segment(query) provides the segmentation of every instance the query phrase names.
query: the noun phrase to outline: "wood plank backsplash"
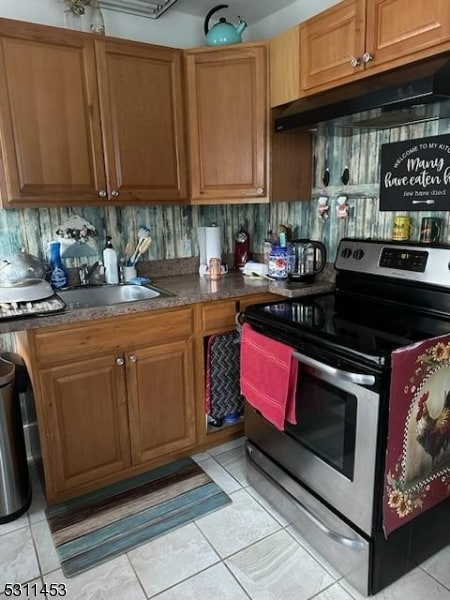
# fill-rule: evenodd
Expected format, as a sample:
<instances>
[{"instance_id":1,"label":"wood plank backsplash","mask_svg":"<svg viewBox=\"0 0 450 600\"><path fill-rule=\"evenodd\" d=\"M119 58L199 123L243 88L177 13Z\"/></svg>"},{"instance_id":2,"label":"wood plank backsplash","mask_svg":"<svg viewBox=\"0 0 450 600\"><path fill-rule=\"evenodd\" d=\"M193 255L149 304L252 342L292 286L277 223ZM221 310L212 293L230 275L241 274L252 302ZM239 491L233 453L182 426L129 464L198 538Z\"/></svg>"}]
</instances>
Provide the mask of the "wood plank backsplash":
<instances>
[{"instance_id":1,"label":"wood plank backsplash","mask_svg":"<svg viewBox=\"0 0 450 600\"><path fill-rule=\"evenodd\" d=\"M390 239L394 212L379 212L379 199L380 148L382 143L411 139L450 132L450 118L442 121L343 137L337 136L330 131L316 134L314 142L314 185L310 198L294 198L289 202L254 205L180 206L88 207L0 210L0 258L18 251L22 245L31 253L47 260L47 247L59 226L73 214L83 217L95 226L99 234L94 246L100 260L106 234L111 235L114 247L121 253L128 241L137 242L136 236L140 225L145 225L151 230L152 242L147 258L151 260L162 260L199 255L196 232L198 226L215 223L222 228L224 254L233 254L235 234L241 226L250 232L253 252L262 253L264 239L269 226L276 232L280 223L291 227L295 238L307 237L324 241L328 251L329 261L333 262L339 239L344 236ZM442 242L449 243L449 211L437 212L424 211L410 213L415 227L412 238L417 241L421 217L433 215L443 220ZM344 193L348 195L350 219L338 219L336 211L337 197ZM323 194L329 197L329 219L321 220L318 215L318 197ZM343 185L340 178L346 165L350 172L350 180L347 186ZM330 184L326 189L321 185L325 168L330 170Z\"/></svg>"}]
</instances>

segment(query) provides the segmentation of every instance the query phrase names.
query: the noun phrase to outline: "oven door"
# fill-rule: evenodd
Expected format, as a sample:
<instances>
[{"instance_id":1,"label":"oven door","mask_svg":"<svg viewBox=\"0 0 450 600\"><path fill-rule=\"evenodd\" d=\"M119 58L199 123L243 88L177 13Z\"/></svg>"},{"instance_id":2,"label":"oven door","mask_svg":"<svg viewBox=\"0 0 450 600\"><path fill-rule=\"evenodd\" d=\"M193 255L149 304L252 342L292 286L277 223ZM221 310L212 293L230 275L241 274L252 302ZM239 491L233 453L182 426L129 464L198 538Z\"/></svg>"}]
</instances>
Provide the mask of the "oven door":
<instances>
[{"instance_id":1,"label":"oven door","mask_svg":"<svg viewBox=\"0 0 450 600\"><path fill-rule=\"evenodd\" d=\"M374 374L344 370L331 366L296 351L293 356L299 361L299 371L296 395L296 409L297 425L285 424L285 431L280 431L263 418L260 413L247 404L246 409L245 428L247 437L298 481L303 483L332 507L369 535L371 534L373 522L374 487L380 395L372 389L376 381Z\"/></svg>"}]
</instances>

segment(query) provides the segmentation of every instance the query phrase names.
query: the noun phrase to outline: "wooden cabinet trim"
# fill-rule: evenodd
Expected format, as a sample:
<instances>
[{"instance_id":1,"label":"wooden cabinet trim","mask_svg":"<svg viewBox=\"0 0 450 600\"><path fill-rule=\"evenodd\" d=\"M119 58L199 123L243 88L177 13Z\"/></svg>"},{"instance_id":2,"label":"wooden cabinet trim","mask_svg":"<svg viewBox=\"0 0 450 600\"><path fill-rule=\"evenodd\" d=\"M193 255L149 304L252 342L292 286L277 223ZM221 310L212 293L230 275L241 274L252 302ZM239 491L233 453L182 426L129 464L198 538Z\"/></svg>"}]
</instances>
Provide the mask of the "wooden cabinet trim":
<instances>
[{"instance_id":1,"label":"wooden cabinet trim","mask_svg":"<svg viewBox=\"0 0 450 600\"><path fill-rule=\"evenodd\" d=\"M126 348L133 348L162 341L168 341L182 339L193 334L194 329L192 308L165 310L135 315L128 315L102 320L98 320L74 325L40 329L32 333L35 346L35 358L40 365L52 364L76 359L81 355L88 357L107 351L112 352L121 352Z\"/></svg>"},{"instance_id":2,"label":"wooden cabinet trim","mask_svg":"<svg viewBox=\"0 0 450 600\"><path fill-rule=\"evenodd\" d=\"M217 301L203 305L201 311L201 329L203 334L216 333L224 329L233 329L235 326L235 318L238 311L238 301L234 300Z\"/></svg>"}]
</instances>

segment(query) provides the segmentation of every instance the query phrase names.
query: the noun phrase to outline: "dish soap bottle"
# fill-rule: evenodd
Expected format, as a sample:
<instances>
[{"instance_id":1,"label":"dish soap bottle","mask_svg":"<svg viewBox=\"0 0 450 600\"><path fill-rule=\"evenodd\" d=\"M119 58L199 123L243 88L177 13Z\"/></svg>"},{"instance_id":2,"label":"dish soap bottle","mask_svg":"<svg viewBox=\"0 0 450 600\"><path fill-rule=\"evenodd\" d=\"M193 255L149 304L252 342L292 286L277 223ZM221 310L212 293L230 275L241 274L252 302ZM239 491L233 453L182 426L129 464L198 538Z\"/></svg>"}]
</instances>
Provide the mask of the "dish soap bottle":
<instances>
[{"instance_id":1,"label":"dish soap bottle","mask_svg":"<svg viewBox=\"0 0 450 600\"><path fill-rule=\"evenodd\" d=\"M53 241L49 243L50 263L50 282L53 288L60 289L68 286L69 278L68 273L62 261L60 250L61 245L60 242Z\"/></svg>"},{"instance_id":2,"label":"dish soap bottle","mask_svg":"<svg viewBox=\"0 0 450 600\"><path fill-rule=\"evenodd\" d=\"M110 236L106 236L106 245L103 251L103 260L105 271L105 280L107 284L119 284L118 265L118 258L117 253L113 248Z\"/></svg>"}]
</instances>

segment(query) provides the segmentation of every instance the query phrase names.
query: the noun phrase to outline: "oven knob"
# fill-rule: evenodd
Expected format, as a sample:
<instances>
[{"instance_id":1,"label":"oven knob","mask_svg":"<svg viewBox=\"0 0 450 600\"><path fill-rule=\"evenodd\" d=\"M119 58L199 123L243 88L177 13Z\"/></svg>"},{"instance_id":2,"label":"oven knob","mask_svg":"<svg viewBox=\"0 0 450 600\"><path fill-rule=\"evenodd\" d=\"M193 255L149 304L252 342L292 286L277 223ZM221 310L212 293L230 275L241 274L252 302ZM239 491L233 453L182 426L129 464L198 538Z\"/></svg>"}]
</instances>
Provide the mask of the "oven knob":
<instances>
[{"instance_id":1,"label":"oven knob","mask_svg":"<svg viewBox=\"0 0 450 600\"><path fill-rule=\"evenodd\" d=\"M344 247L341 252L341 256L346 259L351 257L352 253L352 252L351 248L347 247Z\"/></svg>"},{"instance_id":2,"label":"oven knob","mask_svg":"<svg viewBox=\"0 0 450 600\"><path fill-rule=\"evenodd\" d=\"M358 249L353 252L353 258L357 260L361 260L362 259L364 255L364 251L362 249Z\"/></svg>"}]
</instances>

